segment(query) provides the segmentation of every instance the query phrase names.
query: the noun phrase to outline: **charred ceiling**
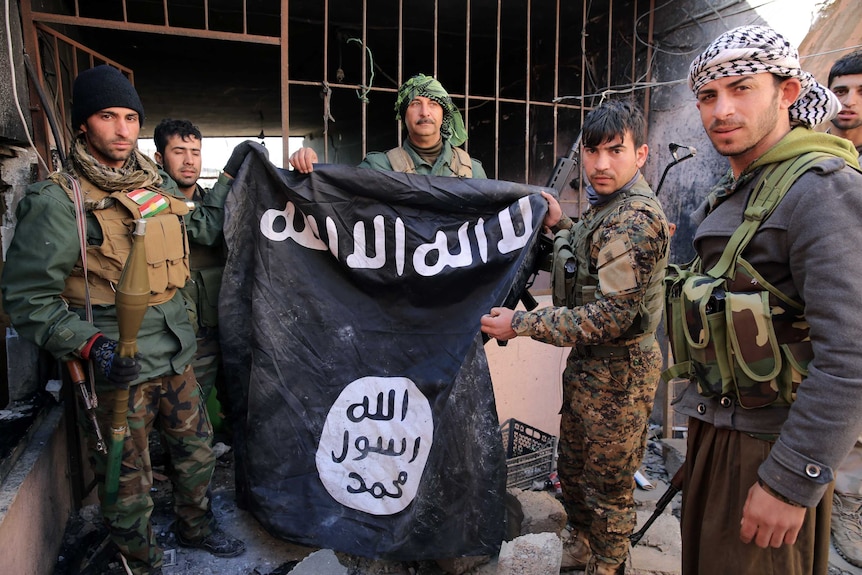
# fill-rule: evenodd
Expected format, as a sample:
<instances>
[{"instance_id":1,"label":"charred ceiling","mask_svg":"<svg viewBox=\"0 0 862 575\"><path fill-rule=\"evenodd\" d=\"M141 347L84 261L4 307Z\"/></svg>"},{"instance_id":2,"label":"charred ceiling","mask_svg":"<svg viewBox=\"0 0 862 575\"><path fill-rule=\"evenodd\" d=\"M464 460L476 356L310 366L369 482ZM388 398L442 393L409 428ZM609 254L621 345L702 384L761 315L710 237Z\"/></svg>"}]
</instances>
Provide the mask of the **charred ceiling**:
<instances>
[{"instance_id":1,"label":"charred ceiling","mask_svg":"<svg viewBox=\"0 0 862 575\"><path fill-rule=\"evenodd\" d=\"M149 129L163 117L185 117L195 121L206 135L237 136L280 135L287 126L290 135L317 138L330 161L354 162L366 151L396 144L399 136L392 109L398 84L417 72L437 75L465 114L470 132L469 146L477 148L492 171L512 179L542 178L574 138L584 110L595 104L606 89L646 79L649 49L635 38L649 36L648 0L573 2L562 0L283 0L79 0L60 3L32 1L31 19L132 70L146 110ZM41 60L66 59L57 76L88 65L85 61L72 67L52 37L39 33ZM634 94L643 104L646 96Z\"/></svg>"}]
</instances>

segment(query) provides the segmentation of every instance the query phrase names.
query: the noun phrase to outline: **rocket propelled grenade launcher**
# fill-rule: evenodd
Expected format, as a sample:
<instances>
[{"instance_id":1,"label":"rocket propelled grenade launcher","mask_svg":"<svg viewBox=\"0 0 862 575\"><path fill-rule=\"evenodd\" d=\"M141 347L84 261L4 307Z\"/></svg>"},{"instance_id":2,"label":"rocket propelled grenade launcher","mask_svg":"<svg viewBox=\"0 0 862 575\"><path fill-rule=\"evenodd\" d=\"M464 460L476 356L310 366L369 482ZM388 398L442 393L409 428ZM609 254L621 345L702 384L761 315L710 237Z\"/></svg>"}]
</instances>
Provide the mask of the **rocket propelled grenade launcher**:
<instances>
[{"instance_id":1,"label":"rocket propelled grenade launcher","mask_svg":"<svg viewBox=\"0 0 862 575\"><path fill-rule=\"evenodd\" d=\"M119 340L116 352L118 357L135 357L137 353L137 336L149 303L150 292L145 243L146 219L136 219L130 252L117 285L116 298L116 307L119 332ZM129 392L128 387L117 391L113 408L110 444L107 464L105 486L105 504L110 505L116 502L118 490L124 440L126 435Z\"/></svg>"}]
</instances>

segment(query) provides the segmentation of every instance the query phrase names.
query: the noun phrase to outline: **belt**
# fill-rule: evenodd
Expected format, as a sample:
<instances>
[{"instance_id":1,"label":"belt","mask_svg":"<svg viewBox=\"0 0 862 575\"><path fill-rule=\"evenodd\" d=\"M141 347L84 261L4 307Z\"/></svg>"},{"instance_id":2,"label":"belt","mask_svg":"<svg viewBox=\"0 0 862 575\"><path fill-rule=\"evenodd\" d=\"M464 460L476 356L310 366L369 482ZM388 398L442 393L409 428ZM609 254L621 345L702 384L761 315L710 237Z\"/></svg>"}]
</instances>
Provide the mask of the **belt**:
<instances>
[{"instance_id":1,"label":"belt","mask_svg":"<svg viewBox=\"0 0 862 575\"><path fill-rule=\"evenodd\" d=\"M578 356L584 358L623 358L628 359L630 354L630 349L635 346L639 347L640 351L645 352L651 349L655 341L655 334L647 334L641 339L615 345L611 344L589 345L576 345L574 349Z\"/></svg>"}]
</instances>

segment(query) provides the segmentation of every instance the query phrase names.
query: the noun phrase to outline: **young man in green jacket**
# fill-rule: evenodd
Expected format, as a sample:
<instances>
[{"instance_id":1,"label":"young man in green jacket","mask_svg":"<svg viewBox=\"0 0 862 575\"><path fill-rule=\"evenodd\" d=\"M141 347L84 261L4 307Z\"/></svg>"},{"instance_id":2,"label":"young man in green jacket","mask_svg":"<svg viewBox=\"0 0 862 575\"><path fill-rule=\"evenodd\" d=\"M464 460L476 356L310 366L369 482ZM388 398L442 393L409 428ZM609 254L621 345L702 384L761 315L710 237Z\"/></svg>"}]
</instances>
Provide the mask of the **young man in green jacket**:
<instances>
[{"instance_id":1,"label":"young man in green jacket","mask_svg":"<svg viewBox=\"0 0 862 575\"><path fill-rule=\"evenodd\" d=\"M196 312L197 351L191 364L202 391L202 401L206 404L214 387L222 404L222 411L229 414L230 406L223 385L218 326L218 301L226 254L223 242L224 202L242 161L250 148L248 142L239 143L212 189L204 189L197 183L202 169L201 143L202 137L200 130L188 120L163 119L154 129L155 160L171 178L188 201L194 203L194 208L186 218L189 224L196 220L206 225L189 226L191 279L181 290Z\"/></svg>"}]
</instances>

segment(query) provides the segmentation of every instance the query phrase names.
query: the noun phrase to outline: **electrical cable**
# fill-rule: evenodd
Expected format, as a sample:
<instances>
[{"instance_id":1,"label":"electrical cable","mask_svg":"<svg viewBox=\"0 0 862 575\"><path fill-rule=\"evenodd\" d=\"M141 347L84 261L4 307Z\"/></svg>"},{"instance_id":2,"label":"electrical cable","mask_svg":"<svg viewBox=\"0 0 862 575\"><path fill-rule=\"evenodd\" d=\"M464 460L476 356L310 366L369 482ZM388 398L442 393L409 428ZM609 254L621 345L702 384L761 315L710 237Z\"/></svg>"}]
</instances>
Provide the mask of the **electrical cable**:
<instances>
[{"instance_id":1,"label":"electrical cable","mask_svg":"<svg viewBox=\"0 0 862 575\"><path fill-rule=\"evenodd\" d=\"M362 102L366 103L370 102L367 96L373 86L374 72L374 65L373 56L370 48L364 45L362 41L357 38L351 37L347 39L347 43L355 42L359 43L362 48L363 46L369 58L370 66L370 70L369 68L370 76L367 85L362 87L362 93L358 89L356 92L358 97Z\"/></svg>"},{"instance_id":2,"label":"electrical cable","mask_svg":"<svg viewBox=\"0 0 862 575\"><path fill-rule=\"evenodd\" d=\"M4 0L4 23L7 41L9 60L12 93L16 108L28 141L46 172L52 172L46 162L39 152L34 143L21 107L20 101L18 96L16 78L14 63L14 56L10 23L9 8L9 0Z\"/></svg>"}]
</instances>

